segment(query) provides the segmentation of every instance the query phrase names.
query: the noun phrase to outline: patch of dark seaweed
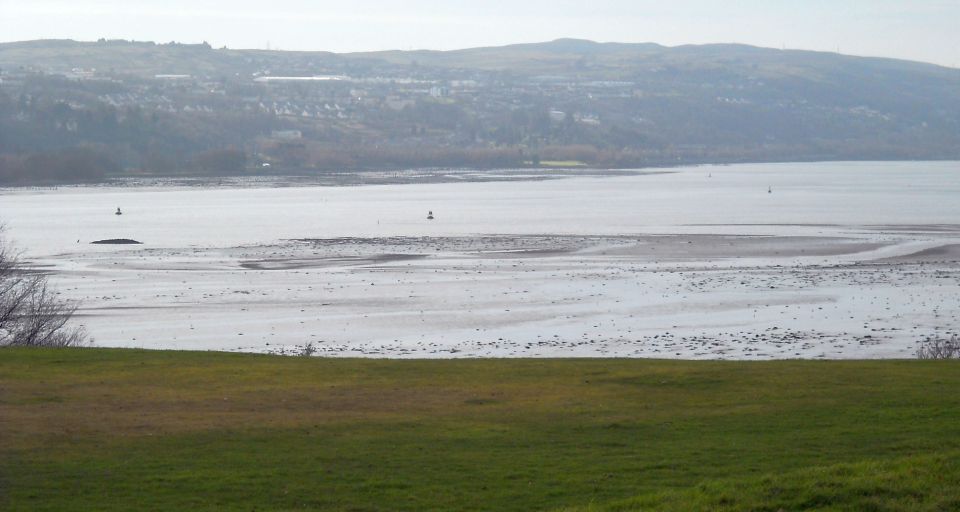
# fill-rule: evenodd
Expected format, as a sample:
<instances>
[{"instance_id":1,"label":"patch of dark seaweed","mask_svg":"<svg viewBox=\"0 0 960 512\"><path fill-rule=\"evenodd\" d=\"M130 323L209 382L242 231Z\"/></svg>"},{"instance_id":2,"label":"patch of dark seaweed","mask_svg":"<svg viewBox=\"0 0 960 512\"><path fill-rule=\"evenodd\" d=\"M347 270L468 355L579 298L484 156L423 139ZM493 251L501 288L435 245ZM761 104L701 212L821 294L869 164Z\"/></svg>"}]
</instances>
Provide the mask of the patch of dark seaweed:
<instances>
[{"instance_id":1,"label":"patch of dark seaweed","mask_svg":"<svg viewBox=\"0 0 960 512\"><path fill-rule=\"evenodd\" d=\"M277 259L269 259L241 262L240 267L250 270L287 270L334 267L343 266L363 266L402 261L422 259L428 256L423 254L381 254L367 257L337 257L302 259L283 258Z\"/></svg>"}]
</instances>

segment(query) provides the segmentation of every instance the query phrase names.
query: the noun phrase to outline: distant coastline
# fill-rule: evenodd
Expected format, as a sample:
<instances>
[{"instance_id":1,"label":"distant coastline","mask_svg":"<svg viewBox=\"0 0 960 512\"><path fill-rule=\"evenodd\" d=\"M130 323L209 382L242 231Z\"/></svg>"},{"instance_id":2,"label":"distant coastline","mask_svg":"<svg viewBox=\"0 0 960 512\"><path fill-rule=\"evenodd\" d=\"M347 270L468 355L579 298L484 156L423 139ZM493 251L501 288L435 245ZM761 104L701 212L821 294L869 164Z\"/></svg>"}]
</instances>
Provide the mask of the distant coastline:
<instances>
[{"instance_id":1,"label":"distant coastline","mask_svg":"<svg viewBox=\"0 0 960 512\"><path fill-rule=\"evenodd\" d=\"M899 162L956 162L960 170L960 160L947 158L923 160L906 159L876 160L799 160L777 161L713 162L651 166L632 168L611 168L586 166L477 168L457 167L441 167L327 170L305 169L276 170L269 173L252 174L248 172L226 173L218 175L179 173L175 174L133 173L106 175L95 181L59 181L7 183L0 182L0 190L37 190L70 187L223 187L235 188L258 187L319 186L351 186L397 184L454 183L504 181L539 181L581 177L602 177L666 173L673 172L677 169L693 167L725 167L733 165L820 164L842 163L861 164Z\"/></svg>"},{"instance_id":2,"label":"distant coastline","mask_svg":"<svg viewBox=\"0 0 960 512\"><path fill-rule=\"evenodd\" d=\"M574 167L599 169L756 162L867 160L960 160L960 70L917 62L723 44L668 47L652 44L616 44L566 39L549 42L437 52L421 51L349 54L215 49L208 46L173 43L44 41L0 44L0 184L98 182L117 175L160 176L298 175L349 170L386 171L416 168L489 169Z\"/></svg>"}]
</instances>

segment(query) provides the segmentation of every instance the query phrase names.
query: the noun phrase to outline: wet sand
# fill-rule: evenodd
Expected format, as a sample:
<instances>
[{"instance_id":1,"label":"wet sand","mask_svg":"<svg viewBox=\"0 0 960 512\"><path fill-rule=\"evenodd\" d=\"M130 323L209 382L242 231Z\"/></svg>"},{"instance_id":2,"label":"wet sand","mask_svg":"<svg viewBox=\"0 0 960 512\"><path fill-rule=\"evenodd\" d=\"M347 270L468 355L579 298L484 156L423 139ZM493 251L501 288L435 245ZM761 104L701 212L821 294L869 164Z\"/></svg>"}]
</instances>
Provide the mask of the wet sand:
<instances>
[{"instance_id":1,"label":"wet sand","mask_svg":"<svg viewBox=\"0 0 960 512\"><path fill-rule=\"evenodd\" d=\"M960 331L960 228L914 226L909 230L856 226L833 229L830 236L747 236L704 234L613 236L513 235L307 239L288 240L268 245L222 249L141 249L73 255L69 269L60 262L55 279L68 297L82 299L81 320L96 336L96 345L286 353L295 353L310 343L320 355L378 357L635 357L727 359L912 357L919 340Z\"/></svg>"},{"instance_id":2,"label":"wet sand","mask_svg":"<svg viewBox=\"0 0 960 512\"><path fill-rule=\"evenodd\" d=\"M379 357L557 357L578 356L764 359L779 358L911 358L922 339L959 332L960 302L960 162L826 162L677 168L663 171L546 172L526 170L470 171L416 170L400 173L330 174L286 181L265 177L226 183L203 181L37 190L0 190L0 216L32 265L49 273L67 297L81 300L80 318L100 346L291 353L311 344L320 355ZM143 241L143 246L89 245L89 241L121 238Z\"/></svg>"}]
</instances>

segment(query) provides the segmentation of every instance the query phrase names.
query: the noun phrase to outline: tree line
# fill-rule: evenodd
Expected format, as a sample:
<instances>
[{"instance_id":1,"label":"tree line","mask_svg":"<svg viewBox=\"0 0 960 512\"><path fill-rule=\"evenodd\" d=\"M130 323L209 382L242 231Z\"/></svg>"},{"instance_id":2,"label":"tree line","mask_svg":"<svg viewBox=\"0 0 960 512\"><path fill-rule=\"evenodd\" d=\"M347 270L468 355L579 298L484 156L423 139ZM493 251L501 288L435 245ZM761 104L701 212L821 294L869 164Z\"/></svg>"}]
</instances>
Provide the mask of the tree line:
<instances>
[{"instance_id":1,"label":"tree line","mask_svg":"<svg viewBox=\"0 0 960 512\"><path fill-rule=\"evenodd\" d=\"M82 147L77 147L43 152L35 152L21 155L15 154L0 155L0 184L16 185L21 184L56 183L90 183L102 181L108 174L116 174L122 171L120 165L103 151Z\"/></svg>"}]
</instances>

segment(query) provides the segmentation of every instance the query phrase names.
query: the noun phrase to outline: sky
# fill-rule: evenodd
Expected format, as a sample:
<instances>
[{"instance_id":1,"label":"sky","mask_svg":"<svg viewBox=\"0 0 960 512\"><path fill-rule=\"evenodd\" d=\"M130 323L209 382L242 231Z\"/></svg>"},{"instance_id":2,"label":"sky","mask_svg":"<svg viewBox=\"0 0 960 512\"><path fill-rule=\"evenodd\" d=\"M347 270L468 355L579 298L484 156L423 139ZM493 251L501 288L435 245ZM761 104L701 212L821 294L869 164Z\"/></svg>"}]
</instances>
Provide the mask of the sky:
<instances>
[{"instance_id":1,"label":"sky","mask_svg":"<svg viewBox=\"0 0 960 512\"><path fill-rule=\"evenodd\" d=\"M216 47L335 51L342 52L392 49L450 49L545 41L566 37L623 42L652 42L668 45L716 43L742 43L768 47L826 51L917 60L960 68L960 0L468 0L341 0L337 1L269 0L0 0L0 42L53 38L95 40L100 38L189 43L205 41Z\"/></svg>"}]
</instances>

